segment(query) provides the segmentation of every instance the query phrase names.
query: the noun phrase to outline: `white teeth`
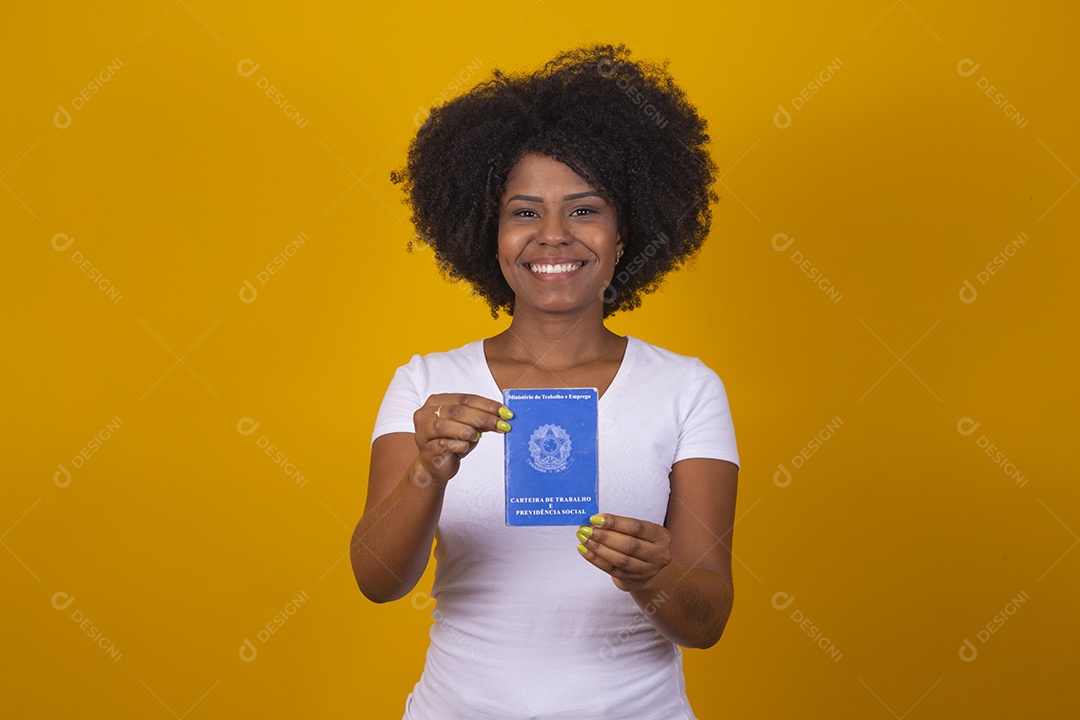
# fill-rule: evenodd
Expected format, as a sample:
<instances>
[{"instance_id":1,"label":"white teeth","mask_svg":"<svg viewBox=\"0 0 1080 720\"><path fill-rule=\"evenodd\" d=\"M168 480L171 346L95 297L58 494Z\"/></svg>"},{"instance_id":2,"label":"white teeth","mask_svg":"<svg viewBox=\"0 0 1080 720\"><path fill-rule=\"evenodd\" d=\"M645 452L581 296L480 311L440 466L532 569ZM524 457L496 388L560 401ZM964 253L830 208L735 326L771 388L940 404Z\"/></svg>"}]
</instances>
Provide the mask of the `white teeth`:
<instances>
[{"instance_id":1,"label":"white teeth","mask_svg":"<svg viewBox=\"0 0 1080 720\"><path fill-rule=\"evenodd\" d=\"M575 263L554 264L540 265L529 265L530 269L535 273L547 274L552 273L562 273L575 271L584 265L583 261Z\"/></svg>"}]
</instances>

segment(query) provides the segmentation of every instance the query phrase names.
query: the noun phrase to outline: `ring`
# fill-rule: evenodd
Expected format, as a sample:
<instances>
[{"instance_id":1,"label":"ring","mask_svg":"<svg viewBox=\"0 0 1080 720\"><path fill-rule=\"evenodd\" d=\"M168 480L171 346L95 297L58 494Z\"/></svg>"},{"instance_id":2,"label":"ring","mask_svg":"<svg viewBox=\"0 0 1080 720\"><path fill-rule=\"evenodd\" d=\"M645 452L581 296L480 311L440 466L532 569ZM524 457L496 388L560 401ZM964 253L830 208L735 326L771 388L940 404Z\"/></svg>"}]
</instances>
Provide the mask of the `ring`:
<instances>
[{"instance_id":1,"label":"ring","mask_svg":"<svg viewBox=\"0 0 1080 720\"><path fill-rule=\"evenodd\" d=\"M437 419L441 419L440 413L441 409L444 406L440 405L435 411L435 415Z\"/></svg>"}]
</instances>

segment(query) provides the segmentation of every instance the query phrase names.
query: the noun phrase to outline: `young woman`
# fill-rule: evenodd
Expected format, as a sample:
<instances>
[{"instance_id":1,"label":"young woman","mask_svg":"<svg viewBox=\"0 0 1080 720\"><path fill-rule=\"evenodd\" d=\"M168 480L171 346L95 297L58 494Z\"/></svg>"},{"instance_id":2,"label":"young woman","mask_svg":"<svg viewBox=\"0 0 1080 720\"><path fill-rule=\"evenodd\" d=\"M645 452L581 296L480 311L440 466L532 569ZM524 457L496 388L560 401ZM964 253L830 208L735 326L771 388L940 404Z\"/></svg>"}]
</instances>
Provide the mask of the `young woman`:
<instances>
[{"instance_id":1,"label":"young woman","mask_svg":"<svg viewBox=\"0 0 1080 720\"><path fill-rule=\"evenodd\" d=\"M607 330L603 320L613 312L632 309L699 248L709 232L715 166L708 154L706 124L662 66L633 61L626 47L596 46L563 53L535 73L494 78L435 110L410 147L406 169L393 180L404 183L417 229L450 279L468 281L493 309L513 316L506 331L447 352L415 356L395 373L375 421L366 508L353 536L352 563L360 590L375 603L398 599L412 591L425 569L435 542L435 621L423 674L406 702L405 717L423 720L450 718L623 718L669 720L694 717L685 690L679 647L707 648L719 641L732 606L731 543L739 459L725 389L718 375L701 362ZM503 433L512 432L513 416L497 399L506 388L596 387L599 391L599 513L585 527L508 527L504 520ZM423 322L447 322L435 312Z\"/></svg>"}]
</instances>

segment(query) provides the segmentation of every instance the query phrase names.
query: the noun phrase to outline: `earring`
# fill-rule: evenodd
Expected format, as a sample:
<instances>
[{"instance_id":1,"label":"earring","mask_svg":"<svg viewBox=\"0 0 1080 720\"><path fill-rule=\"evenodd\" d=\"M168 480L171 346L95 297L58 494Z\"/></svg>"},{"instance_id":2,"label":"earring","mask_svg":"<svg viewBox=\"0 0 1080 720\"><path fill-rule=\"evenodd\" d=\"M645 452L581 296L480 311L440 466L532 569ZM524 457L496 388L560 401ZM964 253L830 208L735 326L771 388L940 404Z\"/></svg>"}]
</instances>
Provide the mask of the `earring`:
<instances>
[{"instance_id":1,"label":"earring","mask_svg":"<svg viewBox=\"0 0 1080 720\"><path fill-rule=\"evenodd\" d=\"M616 259L615 260L615 264L619 263L623 254L623 252L621 249L617 251Z\"/></svg>"}]
</instances>

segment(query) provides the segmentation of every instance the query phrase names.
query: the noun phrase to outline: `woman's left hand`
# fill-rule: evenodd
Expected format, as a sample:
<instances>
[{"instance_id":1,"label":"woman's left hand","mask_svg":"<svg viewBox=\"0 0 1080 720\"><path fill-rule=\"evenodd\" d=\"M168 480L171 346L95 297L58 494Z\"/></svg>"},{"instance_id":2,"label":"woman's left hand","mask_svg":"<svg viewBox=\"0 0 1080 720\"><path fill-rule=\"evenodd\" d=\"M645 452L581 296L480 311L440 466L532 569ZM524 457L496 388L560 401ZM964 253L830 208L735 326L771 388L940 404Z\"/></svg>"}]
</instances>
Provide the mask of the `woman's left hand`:
<instances>
[{"instance_id":1,"label":"woman's left hand","mask_svg":"<svg viewBox=\"0 0 1080 720\"><path fill-rule=\"evenodd\" d=\"M586 560L611 576L616 587L627 592L642 590L671 563L671 533L664 526L643 520L609 514L601 514L590 517L590 525L579 528L577 535L580 544L578 550Z\"/></svg>"}]
</instances>

